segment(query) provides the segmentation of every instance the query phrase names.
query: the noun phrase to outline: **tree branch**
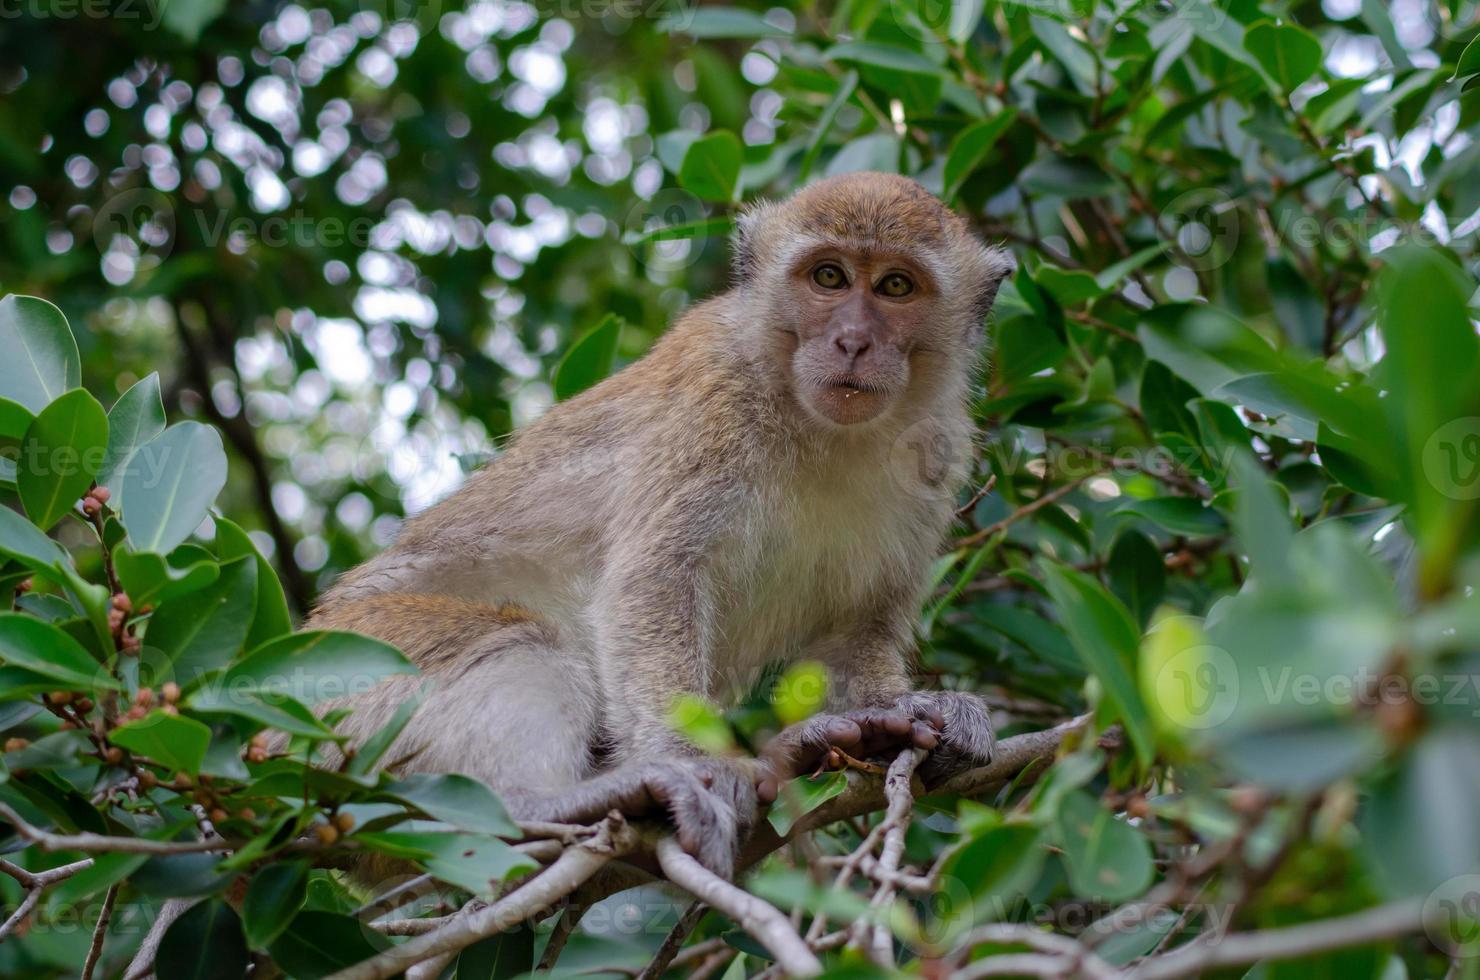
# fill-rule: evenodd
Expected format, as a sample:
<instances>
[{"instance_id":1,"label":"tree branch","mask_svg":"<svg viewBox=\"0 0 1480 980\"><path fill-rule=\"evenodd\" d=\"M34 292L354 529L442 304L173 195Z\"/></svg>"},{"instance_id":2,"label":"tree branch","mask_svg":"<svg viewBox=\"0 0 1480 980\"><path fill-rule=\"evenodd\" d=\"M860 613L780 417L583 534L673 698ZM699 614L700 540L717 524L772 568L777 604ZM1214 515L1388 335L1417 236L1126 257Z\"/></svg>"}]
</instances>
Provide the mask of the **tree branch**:
<instances>
[{"instance_id":1,"label":"tree branch","mask_svg":"<svg viewBox=\"0 0 1480 980\"><path fill-rule=\"evenodd\" d=\"M707 870L681 848L673 838L665 837L658 842L656 852L660 866L669 879L709 905L729 916L770 951L782 969L794 976L814 976L822 973L822 965L782 913L769 903L744 891Z\"/></svg>"}]
</instances>

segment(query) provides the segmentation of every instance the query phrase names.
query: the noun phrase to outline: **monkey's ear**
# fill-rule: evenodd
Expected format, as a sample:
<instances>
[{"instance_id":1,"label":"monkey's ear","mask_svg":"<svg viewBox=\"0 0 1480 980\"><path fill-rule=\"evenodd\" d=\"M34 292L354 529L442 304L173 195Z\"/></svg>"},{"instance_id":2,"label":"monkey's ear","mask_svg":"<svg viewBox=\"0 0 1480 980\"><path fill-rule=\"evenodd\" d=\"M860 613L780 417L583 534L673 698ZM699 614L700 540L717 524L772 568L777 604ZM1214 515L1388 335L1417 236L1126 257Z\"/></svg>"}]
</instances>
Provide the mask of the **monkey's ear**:
<instances>
[{"instance_id":1,"label":"monkey's ear","mask_svg":"<svg viewBox=\"0 0 1480 980\"><path fill-rule=\"evenodd\" d=\"M1016 271L1017 262L1010 252L998 247L982 246L977 256L977 268L973 273L971 280L975 290L974 297L973 340L978 341L984 336L985 319L991 310L1002 282Z\"/></svg>"},{"instance_id":2,"label":"monkey's ear","mask_svg":"<svg viewBox=\"0 0 1480 980\"><path fill-rule=\"evenodd\" d=\"M747 205L737 215L732 242L733 253L732 266L733 281L738 285L748 282L757 274L757 257L760 253L759 244L763 227L778 208L768 201L758 201Z\"/></svg>"}]
</instances>

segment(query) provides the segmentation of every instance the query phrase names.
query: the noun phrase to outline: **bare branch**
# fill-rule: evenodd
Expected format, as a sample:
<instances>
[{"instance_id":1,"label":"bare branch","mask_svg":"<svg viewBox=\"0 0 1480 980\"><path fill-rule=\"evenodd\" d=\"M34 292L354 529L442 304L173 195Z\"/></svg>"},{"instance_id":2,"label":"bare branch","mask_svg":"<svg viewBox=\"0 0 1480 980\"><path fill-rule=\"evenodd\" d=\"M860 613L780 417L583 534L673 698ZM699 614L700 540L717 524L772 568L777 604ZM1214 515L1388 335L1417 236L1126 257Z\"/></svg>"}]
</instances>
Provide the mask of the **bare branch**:
<instances>
[{"instance_id":1,"label":"bare branch","mask_svg":"<svg viewBox=\"0 0 1480 980\"><path fill-rule=\"evenodd\" d=\"M0 817L12 825L20 836L46 851L75 851L167 855L226 850L224 842L220 839L179 842L154 840L142 838L115 837L90 833L63 835L43 831L30 824L8 805L0 803Z\"/></svg>"},{"instance_id":2,"label":"bare branch","mask_svg":"<svg viewBox=\"0 0 1480 980\"><path fill-rule=\"evenodd\" d=\"M682 945L699 922L708 911L708 906L701 901L696 900L683 912L664 940L654 957L638 976L637 980L657 980L674 961Z\"/></svg>"},{"instance_id":3,"label":"bare branch","mask_svg":"<svg viewBox=\"0 0 1480 980\"><path fill-rule=\"evenodd\" d=\"M774 955L778 964L788 973L795 976L813 976L822 973L821 963L804 942L785 915L765 901L744 891L707 870L681 848L673 838L666 837L657 842L656 853L660 866L670 880L735 921Z\"/></svg>"},{"instance_id":4,"label":"bare branch","mask_svg":"<svg viewBox=\"0 0 1480 980\"><path fill-rule=\"evenodd\" d=\"M475 910L466 907L462 912L448 918L443 926L332 975L332 980L386 980L413 965L443 954L458 951L486 937L498 934L540 912L549 909L573 892L610 861L633 850L638 842L637 835L619 814L612 813L600 826L597 833L587 840L566 849L553 864L526 883L495 903Z\"/></svg>"},{"instance_id":5,"label":"bare branch","mask_svg":"<svg viewBox=\"0 0 1480 980\"><path fill-rule=\"evenodd\" d=\"M200 900L196 899L170 899L162 905L154 922L124 974L124 980L142 980L152 974L156 955L163 937L169 927Z\"/></svg>"},{"instance_id":6,"label":"bare branch","mask_svg":"<svg viewBox=\"0 0 1480 980\"><path fill-rule=\"evenodd\" d=\"M111 920L120 885L116 883L107 890L92 937L91 945L80 975L80 980L91 980L95 968L101 956L107 930Z\"/></svg>"},{"instance_id":7,"label":"bare branch","mask_svg":"<svg viewBox=\"0 0 1480 980\"><path fill-rule=\"evenodd\" d=\"M0 858L0 872L12 877L24 887L26 892L17 908L0 926L0 943L26 920L37 904L44 889L50 885L63 880L92 865L94 861L89 858L47 870L33 872Z\"/></svg>"}]
</instances>

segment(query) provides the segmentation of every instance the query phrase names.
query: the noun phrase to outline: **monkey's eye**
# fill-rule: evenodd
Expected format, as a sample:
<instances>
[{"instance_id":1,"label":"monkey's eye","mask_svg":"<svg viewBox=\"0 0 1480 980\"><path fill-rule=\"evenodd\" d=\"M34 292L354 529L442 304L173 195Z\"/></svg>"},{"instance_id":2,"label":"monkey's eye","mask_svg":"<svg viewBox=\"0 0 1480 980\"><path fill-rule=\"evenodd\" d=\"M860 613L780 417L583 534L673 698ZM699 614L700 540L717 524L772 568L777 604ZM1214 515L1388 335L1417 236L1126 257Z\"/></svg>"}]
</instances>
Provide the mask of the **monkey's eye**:
<instances>
[{"instance_id":1,"label":"monkey's eye","mask_svg":"<svg viewBox=\"0 0 1480 980\"><path fill-rule=\"evenodd\" d=\"M909 277L901 273L891 273L880 282L876 290L882 295L895 298L900 298L908 295L913 292L914 285Z\"/></svg>"},{"instance_id":2,"label":"monkey's eye","mask_svg":"<svg viewBox=\"0 0 1480 980\"><path fill-rule=\"evenodd\" d=\"M834 264L829 263L818 266L812 273L812 279L818 285L826 289L839 289L846 286L847 280L841 268Z\"/></svg>"}]
</instances>

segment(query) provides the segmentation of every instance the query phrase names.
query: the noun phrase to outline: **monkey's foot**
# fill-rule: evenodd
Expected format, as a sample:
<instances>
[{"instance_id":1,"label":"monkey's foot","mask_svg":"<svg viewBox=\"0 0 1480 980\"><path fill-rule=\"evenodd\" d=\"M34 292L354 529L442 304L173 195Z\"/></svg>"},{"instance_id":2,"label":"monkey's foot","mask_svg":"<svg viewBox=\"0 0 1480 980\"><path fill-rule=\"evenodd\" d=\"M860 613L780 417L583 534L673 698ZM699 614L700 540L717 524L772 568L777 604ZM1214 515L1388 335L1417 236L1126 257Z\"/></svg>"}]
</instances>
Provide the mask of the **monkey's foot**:
<instances>
[{"instance_id":1,"label":"monkey's foot","mask_svg":"<svg viewBox=\"0 0 1480 980\"><path fill-rule=\"evenodd\" d=\"M628 816L639 817L661 811L673 823L679 845L709 870L728 879L733 873L740 846L748 836L756 816L756 794L750 773L719 758L679 758L641 763L610 775L621 778L610 803Z\"/></svg>"},{"instance_id":2,"label":"monkey's foot","mask_svg":"<svg viewBox=\"0 0 1480 980\"><path fill-rule=\"evenodd\" d=\"M932 692L915 692L901 697L895 704L896 709L929 723L939 732L939 742L918 770L926 786L937 784L957 772L986 764L991 760L995 736L987 706L978 695L966 692L936 691Z\"/></svg>"},{"instance_id":3,"label":"monkey's foot","mask_svg":"<svg viewBox=\"0 0 1480 980\"><path fill-rule=\"evenodd\" d=\"M862 758L895 752L906 747L932 749L937 746L944 716L928 712L917 714L900 707L856 710L840 714L817 715L784 730L767 744L762 753L763 768L756 790L762 803L774 801L781 783L819 768L833 748L852 756Z\"/></svg>"}]
</instances>

